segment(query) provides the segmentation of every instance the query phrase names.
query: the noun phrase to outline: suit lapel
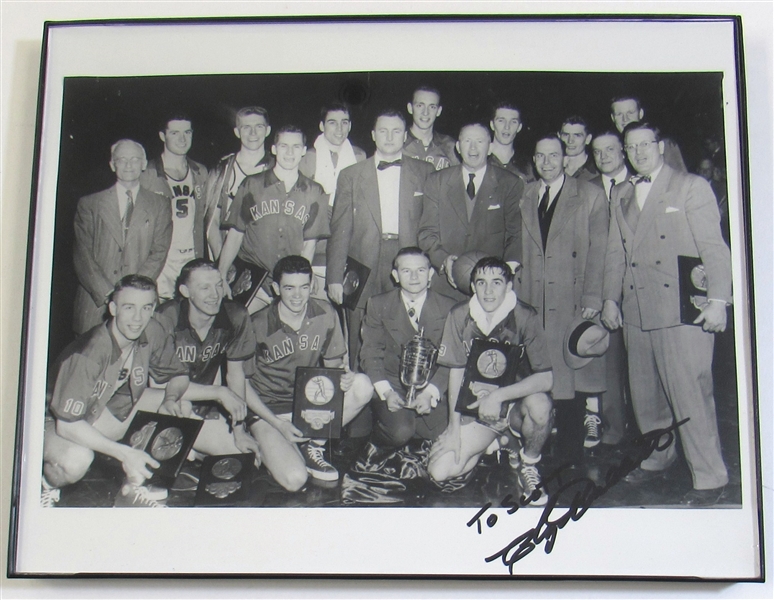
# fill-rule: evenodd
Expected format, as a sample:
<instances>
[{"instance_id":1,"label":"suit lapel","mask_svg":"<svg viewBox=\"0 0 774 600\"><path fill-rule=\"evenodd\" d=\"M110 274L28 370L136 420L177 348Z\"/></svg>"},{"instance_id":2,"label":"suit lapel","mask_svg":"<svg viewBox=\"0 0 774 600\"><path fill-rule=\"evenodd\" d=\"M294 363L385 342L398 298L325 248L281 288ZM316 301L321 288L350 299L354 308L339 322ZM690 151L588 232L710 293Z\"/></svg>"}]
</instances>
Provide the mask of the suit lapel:
<instances>
[{"instance_id":1,"label":"suit lapel","mask_svg":"<svg viewBox=\"0 0 774 600\"><path fill-rule=\"evenodd\" d=\"M645 236L646 232L653 223L657 215L665 212L665 194L672 176L672 172L670 168L664 164L657 178L652 184L651 189L641 212L634 238L633 245L634 249Z\"/></svg>"},{"instance_id":2,"label":"suit lapel","mask_svg":"<svg viewBox=\"0 0 774 600\"><path fill-rule=\"evenodd\" d=\"M116 185L106 191L103 198L100 199L101 211L101 217L114 238L119 247L123 247L124 243L123 234L123 224L121 220L118 204L118 193Z\"/></svg>"},{"instance_id":3,"label":"suit lapel","mask_svg":"<svg viewBox=\"0 0 774 600\"><path fill-rule=\"evenodd\" d=\"M538 200L539 180L530 184L524 194L521 204L521 212L523 223L527 231L537 245L542 248L543 243L537 214Z\"/></svg>"},{"instance_id":4,"label":"suit lapel","mask_svg":"<svg viewBox=\"0 0 774 600\"><path fill-rule=\"evenodd\" d=\"M497 189L498 180L496 174L495 168L491 167L487 167L480 189L476 193L476 197L473 212L471 217L471 221L477 221L484 218L489 206L491 205L491 200ZM465 197L463 197L463 202L466 202Z\"/></svg>"},{"instance_id":5,"label":"suit lapel","mask_svg":"<svg viewBox=\"0 0 774 600\"><path fill-rule=\"evenodd\" d=\"M636 205L635 188L632 183L627 183L619 198L619 205L620 217L619 222L624 226L629 236L633 235L636 229L639 218L639 209Z\"/></svg>"},{"instance_id":6,"label":"suit lapel","mask_svg":"<svg viewBox=\"0 0 774 600\"><path fill-rule=\"evenodd\" d=\"M442 312L438 303L436 295L432 291L428 290L428 294L422 309L419 320L420 327L425 327L424 336L433 339L440 339L446 319L446 315Z\"/></svg>"},{"instance_id":7,"label":"suit lapel","mask_svg":"<svg viewBox=\"0 0 774 600\"><path fill-rule=\"evenodd\" d=\"M445 169L449 176L446 179L446 189L447 187L446 199L461 222L467 229L468 222L465 187L462 182L462 166L456 166Z\"/></svg>"},{"instance_id":8,"label":"suit lapel","mask_svg":"<svg viewBox=\"0 0 774 600\"><path fill-rule=\"evenodd\" d=\"M377 226L379 232L382 232L382 225L378 183L376 172L376 162L374 156L365 161L363 169L361 169L361 175L360 188L362 192L362 201L364 206L371 214ZM358 198L354 198L355 202L357 203Z\"/></svg>"},{"instance_id":9,"label":"suit lapel","mask_svg":"<svg viewBox=\"0 0 774 600\"><path fill-rule=\"evenodd\" d=\"M411 324L400 295L400 291L396 290L394 294L392 294L385 319L388 330L398 332L399 339L395 342L411 338L416 332Z\"/></svg>"},{"instance_id":10,"label":"suit lapel","mask_svg":"<svg viewBox=\"0 0 774 600\"><path fill-rule=\"evenodd\" d=\"M157 200L148 192L140 188L135 204L126 238L127 242L134 236L138 235L145 222L149 217L149 203L154 201L165 202L169 201L165 198L159 197Z\"/></svg>"},{"instance_id":11,"label":"suit lapel","mask_svg":"<svg viewBox=\"0 0 774 600\"><path fill-rule=\"evenodd\" d=\"M547 239L547 245L558 236L562 229L573 216L578 209L581 201L577 189L577 181L573 178L565 176L565 181L559 195L555 200L556 204Z\"/></svg>"}]
</instances>

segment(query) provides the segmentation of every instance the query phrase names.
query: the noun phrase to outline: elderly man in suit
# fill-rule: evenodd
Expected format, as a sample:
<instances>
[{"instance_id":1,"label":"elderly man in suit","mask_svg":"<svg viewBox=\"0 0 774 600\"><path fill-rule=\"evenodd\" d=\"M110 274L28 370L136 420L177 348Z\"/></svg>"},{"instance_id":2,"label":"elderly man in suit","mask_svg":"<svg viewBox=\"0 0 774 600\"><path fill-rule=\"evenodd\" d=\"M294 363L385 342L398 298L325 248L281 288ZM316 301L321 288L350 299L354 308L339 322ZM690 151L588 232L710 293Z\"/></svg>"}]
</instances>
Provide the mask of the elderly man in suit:
<instances>
[{"instance_id":1,"label":"elderly man in suit","mask_svg":"<svg viewBox=\"0 0 774 600\"><path fill-rule=\"evenodd\" d=\"M105 315L109 295L118 281L124 276L130 274L144 275L154 280L160 275L166 259L172 236L172 217L169 203L140 187L140 177L147 164L145 150L138 142L122 138L111 147L110 168L116 175L116 184L104 191L81 198L78 202L75 219L75 236L74 265L78 283L75 300L73 330L80 335L101 322Z\"/></svg>"},{"instance_id":2,"label":"elderly man in suit","mask_svg":"<svg viewBox=\"0 0 774 600\"><path fill-rule=\"evenodd\" d=\"M605 389L604 359L599 357L577 371L565 362L563 350L567 331L575 318L594 319L602 309L602 288L606 242L609 221L608 204L601 189L588 182L568 176L564 170L564 144L554 133L540 138L536 143L534 161L540 180L527 185L521 205L522 219L523 268L517 293L523 301L535 307L545 328L548 350L554 373L552 393L556 410L557 454L562 460L578 461L582 459L584 406L587 395L595 397Z\"/></svg>"},{"instance_id":3,"label":"elderly man in suit","mask_svg":"<svg viewBox=\"0 0 774 600\"><path fill-rule=\"evenodd\" d=\"M693 489L684 496L682 503L687 506L708 506L718 502L728 481L727 471L722 457L714 402L712 368L714 334L726 330L727 306L731 300L731 275L730 252L721 236L719 211L710 185L699 176L677 171L665 163L663 142L658 128L645 122L631 122L624 131L625 149L638 178L613 190L612 217L605 263L603 323L611 330L623 326L629 361L629 374L633 407L639 428L643 433L668 427L677 421L688 420L677 429L692 477ZM707 301L692 324L681 323L678 260L680 255L700 258L706 275ZM676 459L676 440L663 437L663 444L624 479L635 485L660 478Z\"/></svg>"},{"instance_id":4,"label":"elderly man in suit","mask_svg":"<svg viewBox=\"0 0 774 600\"><path fill-rule=\"evenodd\" d=\"M352 366L356 365L360 347L360 327L367 300L372 296L395 288L391 276L393 258L401 247L416 245L418 224L422 210L422 202L425 179L434 169L429 163L401 155L406 137L406 123L402 113L388 109L377 116L372 132L372 138L376 145L376 153L370 158L344 169L339 176L330 227L331 231L327 249L327 269L326 276L329 296L337 304L343 303L343 281L347 256L351 257L368 267L371 271L356 308L349 312L349 349Z\"/></svg>"},{"instance_id":5,"label":"elderly man in suit","mask_svg":"<svg viewBox=\"0 0 774 600\"><path fill-rule=\"evenodd\" d=\"M433 290L459 300L469 297L456 288L452 275L453 262L464 253L475 250L506 260L514 267L521 259L521 218L519 204L524 188L522 180L510 172L489 164L488 159L491 138L488 130L483 124L473 123L462 127L456 147L462 158L463 163L437 172L428 177L418 238L419 246L429 254L433 265L443 276L435 279Z\"/></svg>"},{"instance_id":6,"label":"elderly man in suit","mask_svg":"<svg viewBox=\"0 0 774 600\"><path fill-rule=\"evenodd\" d=\"M416 435L424 439L434 440L446 428L448 411L444 397L449 375L444 368L434 370L429 385L419 392L410 406L406 404L407 388L400 382L402 348L420 333L438 348L441 341L445 320L455 302L428 289L434 273L428 256L419 247L406 247L399 251L393 262L392 276L399 283L400 288L369 298L362 330L363 343L360 355L361 366L372 382L379 398L371 403L377 420L370 440L378 449L402 447Z\"/></svg>"}]
</instances>

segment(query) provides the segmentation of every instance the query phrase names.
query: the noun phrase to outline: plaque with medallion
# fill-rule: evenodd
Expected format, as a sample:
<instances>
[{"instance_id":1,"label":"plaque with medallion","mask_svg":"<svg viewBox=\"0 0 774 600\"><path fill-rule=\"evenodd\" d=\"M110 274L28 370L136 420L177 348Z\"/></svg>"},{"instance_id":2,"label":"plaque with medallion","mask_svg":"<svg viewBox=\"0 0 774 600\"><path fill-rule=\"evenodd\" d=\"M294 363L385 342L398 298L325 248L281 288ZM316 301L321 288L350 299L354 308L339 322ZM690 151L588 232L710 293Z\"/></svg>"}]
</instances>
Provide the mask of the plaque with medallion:
<instances>
[{"instance_id":1,"label":"plaque with medallion","mask_svg":"<svg viewBox=\"0 0 774 600\"><path fill-rule=\"evenodd\" d=\"M341 389L341 378L344 373L344 369L339 369L304 367L298 367L296 371L294 399L293 406L293 424L307 437L318 439L338 439L341 434L344 393Z\"/></svg>"},{"instance_id":2,"label":"plaque with medallion","mask_svg":"<svg viewBox=\"0 0 774 600\"><path fill-rule=\"evenodd\" d=\"M195 506L234 506L245 505L249 499L250 488L253 472L253 466L255 457L253 453L207 456L203 461L195 499Z\"/></svg>"},{"instance_id":3,"label":"plaque with medallion","mask_svg":"<svg viewBox=\"0 0 774 600\"><path fill-rule=\"evenodd\" d=\"M478 408L469 408L478 398L482 393L513 384L528 375L529 367L524 345L480 339L475 339L472 343L465 369L462 383L455 408L456 412L478 418ZM501 418L506 416L508 403L502 403Z\"/></svg>"},{"instance_id":4,"label":"plaque with medallion","mask_svg":"<svg viewBox=\"0 0 774 600\"><path fill-rule=\"evenodd\" d=\"M370 268L348 255L345 265L345 270L342 284L343 286L343 306L352 310L356 308L359 300L371 271Z\"/></svg>"},{"instance_id":5,"label":"plaque with medallion","mask_svg":"<svg viewBox=\"0 0 774 600\"><path fill-rule=\"evenodd\" d=\"M707 277L705 268L700 258L681 255L677 255L680 301L680 319L682 324L694 325L694 321L708 304L707 289Z\"/></svg>"},{"instance_id":6,"label":"plaque with medallion","mask_svg":"<svg viewBox=\"0 0 774 600\"><path fill-rule=\"evenodd\" d=\"M138 411L132 421L125 435L120 442L135 449L144 451L161 464L158 469L151 469L155 472L150 481L176 478L194 443L203 424L201 420L177 417L170 415L142 411Z\"/></svg>"},{"instance_id":7,"label":"plaque with medallion","mask_svg":"<svg viewBox=\"0 0 774 600\"><path fill-rule=\"evenodd\" d=\"M260 289L269 274L265 268L236 257L227 275L227 281L231 289L233 300L242 304L248 306Z\"/></svg>"}]
</instances>

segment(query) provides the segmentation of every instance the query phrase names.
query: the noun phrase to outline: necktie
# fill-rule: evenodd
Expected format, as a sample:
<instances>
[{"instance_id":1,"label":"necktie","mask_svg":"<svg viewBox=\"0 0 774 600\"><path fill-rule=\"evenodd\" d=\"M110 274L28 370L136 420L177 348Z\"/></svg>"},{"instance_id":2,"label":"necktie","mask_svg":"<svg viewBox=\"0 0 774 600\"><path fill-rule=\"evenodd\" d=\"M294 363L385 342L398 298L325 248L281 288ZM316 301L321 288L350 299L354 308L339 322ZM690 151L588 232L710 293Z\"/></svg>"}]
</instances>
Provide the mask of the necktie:
<instances>
[{"instance_id":1,"label":"necktie","mask_svg":"<svg viewBox=\"0 0 774 600\"><path fill-rule=\"evenodd\" d=\"M126 210L124 216L123 222L124 226L124 238L127 235L134 207L133 195L131 190L127 190L127 203Z\"/></svg>"},{"instance_id":2,"label":"necktie","mask_svg":"<svg viewBox=\"0 0 774 600\"><path fill-rule=\"evenodd\" d=\"M412 325L415 330L418 330L418 320L415 308L411 305L408 310L408 315L410 319Z\"/></svg>"},{"instance_id":3,"label":"necktie","mask_svg":"<svg viewBox=\"0 0 774 600\"><path fill-rule=\"evenodd\" d=\"M550 186L546 186L545 191L540 201L538 208L538 216L541 221L544 219L548 208L548 204L550 196Z\"/></svg>"},{"instance_id":4,"label":"necktie","mask_svg":"<svg viewBox=\"0 0 774 600\"><path fill-rule=\"evenodd\" d=\"M384 170L390 167L400 167L402 164L402 159L398 159L391 162L384 161L380 161L377 166L377 170Z\"/></svg>"},{"instance_id":5,"label":"necktie","mask_svg":"<svg viewBox=\"0 0 774 600\"><path fill-rule=\"evenodd\" d=\"M613 178L611 178L610 183L609 196L609 200L613 199L612 198L612 191L616 184L616 180Z\"/></svg>"},{"instance_id":6,"label":"necktie","mask_svg":"<svg viewBox=\"0 0 774 600\"><path fill-rule=\"evenodd\" d=\"M339 156L337 152L331 151L331 157L334 168L337 166Z\"/></svg>"},{"instance_id":7,"label":"necktie","mask_svg":"<svg viewBox=\"0 0 774 600\"><path fill-rule=\"evenodd\" d=\"M475 174L471 173L469 176L469 181L466 187L466 191L469 198L473 200L476 194L475 186L474 182Z\"/></svg>"},{"instance_id":8,"label":"necktie","mask_svg":"<svg viewBox=\"0 0 774 600\"><path fill-rule=\"evenodd\" d=\"M649 175L642 175L644 176L634 177L632 182L636 185L640 183L650 183L651 181L651 176Z\"/></svg>"}]
</instances>

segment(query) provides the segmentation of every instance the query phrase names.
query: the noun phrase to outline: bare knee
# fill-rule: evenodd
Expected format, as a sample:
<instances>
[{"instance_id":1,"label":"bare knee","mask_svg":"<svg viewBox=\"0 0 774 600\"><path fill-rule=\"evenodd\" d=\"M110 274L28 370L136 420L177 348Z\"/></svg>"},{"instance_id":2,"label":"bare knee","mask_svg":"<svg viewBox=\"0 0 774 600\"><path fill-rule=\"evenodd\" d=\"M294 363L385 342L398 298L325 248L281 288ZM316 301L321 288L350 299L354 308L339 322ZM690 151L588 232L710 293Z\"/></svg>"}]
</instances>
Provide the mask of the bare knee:
<instances>
[{"instance_id":1,"label":"bare knee","mask_svg":"<svg viewBox=\"0 0 774 600\"><path fill-rule=\"evenodd\" d=\"M549 425L551 421L553 403L549 395L544 393L536 393L526 396L522 401L522 407L528 417L539 427L545 427Z\"/></svg>"},{"instance_id":2,"label":"bare knee","mask_svg":"<svg viewBox=\"0 0 774 600\"><path fill-rule=\"evenodd\" d=\"M90 449L73 444L63 448L54 456L47 456L44 465L44 474L48 483L55 487L60 487L77 482L83 478L94 460L94 452Z\"/></svg>"},{"instance_id":3,"label":"bare knee","mask_svg":"<svg viewBox=\"0 0 774 600\"><path fill-rule=\"evenodd\" d=\"M369 402L373 395L374 391L373 385L367 375L360 373L355 375L351 388L350 386L349 394L354 408L362 408Z\"/></svg>"},{"instance_id":4,"label":"bare knee","mask_svg":"<svg viewBox=\"0 0 774 600\"><path fill-rule=\"evenodd\" d=\"M308 473L303 465L299 466L295 465L292 467L275 473L270 471L275 480L280 485L285 489L291 492L296 492L303 488L308 479Z\"/></svg>"}]
</instances>

